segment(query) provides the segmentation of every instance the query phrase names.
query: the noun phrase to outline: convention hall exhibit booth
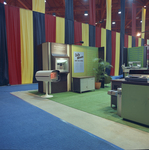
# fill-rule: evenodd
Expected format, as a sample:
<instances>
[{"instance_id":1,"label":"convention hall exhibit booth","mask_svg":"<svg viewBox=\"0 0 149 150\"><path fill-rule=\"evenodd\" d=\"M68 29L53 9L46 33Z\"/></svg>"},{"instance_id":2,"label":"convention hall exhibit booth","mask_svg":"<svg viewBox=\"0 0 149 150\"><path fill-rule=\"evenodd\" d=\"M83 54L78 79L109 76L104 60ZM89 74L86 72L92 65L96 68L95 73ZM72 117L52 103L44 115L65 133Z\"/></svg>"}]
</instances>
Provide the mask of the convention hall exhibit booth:
<instances>
[{"instance_id":1,"label":"convention hall exhibit booth","mask_svg":"<svg viewBox=\"0 0 149 150\"><path fill-rule=\"evenodd\" d=\"M45 43L39 44L37 49L38 59L38 70L59 70L60 72L60 77L59 82L53 82L49 83L48 88L48 92L50 93L54 93L70 91L82 92L86 91L95 90L95 79L93 71L93 59L99 57L99 53L102 51L101 57L105 56L104 55L104 48L91 47L87 46L71 45L58 43L54 43L47 42ZM38 91L42 93L45 93L46 89L44 88L46 87L44 82L40 81L38 83Z\"/></svg>"}]
</instances>

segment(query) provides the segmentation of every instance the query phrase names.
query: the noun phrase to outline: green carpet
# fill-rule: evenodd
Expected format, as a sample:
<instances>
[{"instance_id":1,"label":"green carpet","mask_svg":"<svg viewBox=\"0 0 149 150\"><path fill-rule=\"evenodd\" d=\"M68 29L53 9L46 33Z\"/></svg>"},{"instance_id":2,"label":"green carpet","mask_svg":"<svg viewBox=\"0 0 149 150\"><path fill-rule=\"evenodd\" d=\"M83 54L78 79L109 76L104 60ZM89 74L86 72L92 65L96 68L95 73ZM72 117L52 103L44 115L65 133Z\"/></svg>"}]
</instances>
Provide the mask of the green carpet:
<instances>
[{"instance_id":1,"label":"green carpet","mask_svg":"<svg viewBox=\"0 0 149 150\"><path fill-rule=\"evenodd\" d=\"M149 132L149 128L145 126L139 125L139 124L124 120L120 117L117 114L117 110L114 109L110 107L111 101L111 96L107 94L107 91L111 89L111 87L109 84L107 87L103 88L101 88L98 90L87 92L82 93L68 92L57 93L51 94L55 97L51 98L50 99L50 100L63 104L76 109L84 111L97 116L123 124L131 127L136 128L143 131ZM34 91L30 93L41 95L41 93L36 92L38 91Z\"/></svg>"}]
</instances>

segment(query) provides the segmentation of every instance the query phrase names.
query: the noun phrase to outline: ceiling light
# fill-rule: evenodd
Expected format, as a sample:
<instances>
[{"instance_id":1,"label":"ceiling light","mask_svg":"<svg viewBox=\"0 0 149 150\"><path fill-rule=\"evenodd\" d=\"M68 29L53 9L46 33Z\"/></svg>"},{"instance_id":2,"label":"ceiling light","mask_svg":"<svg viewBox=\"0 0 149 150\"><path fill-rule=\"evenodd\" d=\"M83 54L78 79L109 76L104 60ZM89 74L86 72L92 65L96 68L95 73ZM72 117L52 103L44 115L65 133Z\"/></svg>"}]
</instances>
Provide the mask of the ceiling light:
<instances>
[{"instance_id":1,"label":"ceiling light","mask_svg":"<svg viewBox=\"0 0 149 150\"><path fill-rule=\"evenodd\" d=\"M146 8L146 6L143 7Z\"/></svg>"},{"instance_id":2,"label":"ceiling light","mask_svg":"<svg viewBox=\"0 0 149 150\"><path fill-rule=\"evenodd\" d=\"M115 20L114 22L113 20L112 24L116 24Z\"/></svg>"},{"instance_id":3,"label":"ceiling light","mask_svg":"<svg viewBox=\"0 0 149 150\"><path fill-rule=\"evenodd\" d=\"M118 14L121 14L121 10L119 8Z\"/></svg>"},{"instance_id":4,"label":"ceiling light","mask_svg":"<svg viewBox=\"0 0 149 150\"><path fill-rule=\"evenodd\" d=\"M88 16L88 11L85 11L84 16Z\"/></svg>"},{"instance_id":5,"label":"ceiling light","mask_svg":"<svg viewBox=\"0 0 149 150\"><path fill-rule=\"evenodd\" d=\"M142 23L142 20L139 22Z\"/></svg>"},{"instance_id":6,"label":"ceiling light","mask_svg":"<svg viewBox=\"0 0 149 150\"><path fill-rule=\"evenodd\" d=\"M52 13L53 16L56 16L56 13Z\"/></svg>"},{"instance_id":7,"label":"ceiling light","mask_svg":"<svg viewBox=\"0 0 149 150\"><path fill-rule=\"evenodd\" d=\"M138 32L137 35L138 36L140 36L142 34Z\"/></svg>"},{"instance_id":8,"label":"ceiling light","mask_svg":"<svg viewBox=\"0 0 149 150\"><path fill-rule=\"evenodd\" d=\"M46 3L46 0L45 1Z\"/></svg>"},{"instance_id":9,"label":"ceiling light","mask_svg":"<svg viewBox=\"0 0 149 150\"><path fill-rule=\"evenodd\" d=\"M6 1L4 1L3 4L6 5L7 5Z\"/></svg>"}]
</instances>

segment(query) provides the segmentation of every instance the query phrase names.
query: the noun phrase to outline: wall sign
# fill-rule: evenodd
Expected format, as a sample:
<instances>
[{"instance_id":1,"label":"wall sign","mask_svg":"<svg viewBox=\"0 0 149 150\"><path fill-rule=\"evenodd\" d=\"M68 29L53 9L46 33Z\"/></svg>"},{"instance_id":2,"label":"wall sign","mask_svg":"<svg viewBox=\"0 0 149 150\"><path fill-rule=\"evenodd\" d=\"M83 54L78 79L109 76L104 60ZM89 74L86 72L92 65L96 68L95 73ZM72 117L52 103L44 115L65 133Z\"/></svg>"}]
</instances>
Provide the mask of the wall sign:
<instances>
[{"instance_id":1,"label":"wall sign","mask_svg":"<svg viewBox=\"0 0 149 150\"><path fill-rule=\"evenodd\" d=\"M84 52L74 52L74 73L80 73L84 72Z\"/></svg>"}]
</instances>

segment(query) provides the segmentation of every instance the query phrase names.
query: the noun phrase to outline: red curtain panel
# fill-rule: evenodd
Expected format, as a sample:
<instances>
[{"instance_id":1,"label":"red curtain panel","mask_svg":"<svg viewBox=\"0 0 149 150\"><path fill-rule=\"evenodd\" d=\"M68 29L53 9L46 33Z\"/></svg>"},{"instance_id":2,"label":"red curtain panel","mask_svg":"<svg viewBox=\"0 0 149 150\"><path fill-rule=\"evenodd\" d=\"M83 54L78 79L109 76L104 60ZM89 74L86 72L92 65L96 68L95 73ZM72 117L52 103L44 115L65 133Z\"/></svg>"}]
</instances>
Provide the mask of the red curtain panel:
<instances>
[{"instance_id":1,"label":"red curtain panel","mask_svg":"<svg viewBox=\"0 0 149 150\"><path fill-rule=\"evenodd\" d=\"M101 47L101 28L100 27L96 27L96 33L95 31L96 35L96 42L95 46L97 47Z\"/></svg>"},{"instance_id":2,"label":"red curtain panel","mask_svg":"<svg viewBox=\"0 0 149 150\"><path fill-rule=\"evenodd\" d=\"M116 46L116 32L112 31L112 42L111 40L112 44L112 59L111 64L113 67L112 66L111 71L110 75L113 76L115 75L115 60Z\"/></svg>"},{"instance_id":3,"label":"red curtain panel","mask_svg":"<svg viewBox=\"0 0 149 150\"><path fill-rule=\"evenodd\" d=\"M90 11L89 16L89 23L90 25L94 25L95 27L96 15L95 9L96 10L95 0L89 0L89 13Z\"/></svg>"},{"instance_id":4,"label":"red curtain panel","mask_svg":"<svg viewBox=\"0 0 149 150\"><path fill-rule=\"evenodd\" d=\"M82 41L82 23L74 21L74 41L75 45L82 45L82 44L78 42Z\"/></svg>"},{"instance_id":5,"label":"red curtain panel","mask_svg":"<svg viewBox=\"0 0 149 150\"><path fill-rule=\"evenodd\" d=\"M9 80L9 84L13 85L17 84L21 84L21 52L20 35L20 13L19 8L6 5L5 8L6 25L7 39L8 58L9 61L8 62Z\"/></svg>"},{"instance_id":6,"label":"red curtain panel","mask_svg":"<svg viewBox=\"0 0 149 150\"><path fill-rule=\"evenodd\" d=\"M138 47L138 37L136 37L136 42L135 43L136 45L134 46Z\"/></svg>"},{"instance_id":7,"label":"red curtain panel","mask_svg":"<svg viewBox=\"0 0 149 150\"><path fill-rule=\"evenodd\" d=\"M46 38L46 42L56 42L56 17L55 17L51 15L45 14L45 30Z\"/></svg>"},{"instance_id":8,"label":"red curtain panel","mask_svg":"<svg viewBox=\"0 0 149 150\"><path fill-rule=\"evenodd\" d=\"M125 38L124 43L124 47L128 48L128 35L124 35L126 36L123 38Z\"/></svg>"},{"instance_id":9,"label":"red curtain panel","mask_svg":"<svg viewBox=\"0 0 149 150\"><path fill-rule=\"evenodd\" d=\"M136 37L136 4L134 3L132 3L132 36Z\"/></svg>"}]
</instances>

